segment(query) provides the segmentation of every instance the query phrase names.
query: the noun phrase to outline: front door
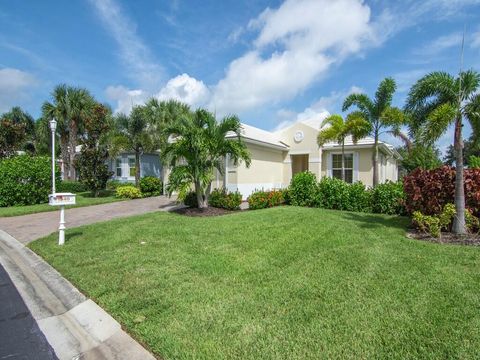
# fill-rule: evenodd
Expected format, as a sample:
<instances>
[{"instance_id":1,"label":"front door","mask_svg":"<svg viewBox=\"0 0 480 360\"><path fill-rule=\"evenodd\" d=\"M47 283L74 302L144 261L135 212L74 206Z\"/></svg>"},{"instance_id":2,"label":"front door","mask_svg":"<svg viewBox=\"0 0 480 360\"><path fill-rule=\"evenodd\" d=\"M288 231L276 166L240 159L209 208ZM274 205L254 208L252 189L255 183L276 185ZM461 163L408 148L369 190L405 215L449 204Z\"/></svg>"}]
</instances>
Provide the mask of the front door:
<instances>
[{"instance_id":1,"label":"front door","mask_svg":"<svg viewBox=\"0 0 480 360\"><path fill-rule=\"evenodd\" d=\"M300 172L308 171L309 169L309 155L307 154L302 154L298 155L291 155L292 173L292 177L296 174Z\"/></svg>"}]
</instances>

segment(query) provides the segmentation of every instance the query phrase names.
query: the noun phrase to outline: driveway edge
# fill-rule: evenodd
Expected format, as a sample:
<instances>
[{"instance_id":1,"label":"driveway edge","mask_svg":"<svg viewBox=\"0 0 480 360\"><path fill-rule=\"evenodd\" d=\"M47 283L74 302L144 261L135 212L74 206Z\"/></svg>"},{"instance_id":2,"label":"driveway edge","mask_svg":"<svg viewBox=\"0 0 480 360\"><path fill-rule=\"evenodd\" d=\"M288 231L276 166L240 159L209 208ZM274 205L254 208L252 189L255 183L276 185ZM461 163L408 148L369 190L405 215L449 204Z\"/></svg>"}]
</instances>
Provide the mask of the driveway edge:
<instances>
[{"instance_id":1,"label":"driveway edge","mask_svg":"<svg viewBox=\"0 0 480 360\"><path fill-rule=\"evenodd\" d=\"M45 337L54 350L59 359L154 359L156 358L122 330L120 324L94 302L86 297L59 273L41 258L4 231L0 229L0 262L7 272Z\"/></svg>"}]
</instances>

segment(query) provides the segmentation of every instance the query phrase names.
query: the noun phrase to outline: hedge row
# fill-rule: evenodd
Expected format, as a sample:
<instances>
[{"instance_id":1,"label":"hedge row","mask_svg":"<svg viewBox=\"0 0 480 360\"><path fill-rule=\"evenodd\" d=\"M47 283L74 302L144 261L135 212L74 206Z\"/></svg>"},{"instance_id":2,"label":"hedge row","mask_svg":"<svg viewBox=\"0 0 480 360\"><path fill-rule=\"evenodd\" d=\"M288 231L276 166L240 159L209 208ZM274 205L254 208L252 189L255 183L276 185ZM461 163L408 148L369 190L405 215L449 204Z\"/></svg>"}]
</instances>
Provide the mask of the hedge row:
<instances>
[{"instance_id":1,"label":"hedge row","mask_svg":"<svg viewBox=\"0 0 480 360\"><path fill-rule=\"evenodd\" d=\"M417 210L426 215L433 215L440 214L447 204L454 203L455 193L455 182L456 172L454 168L448 166L444 166L433 170L424 170L418 169L404 177L404 186L406 197L406 210L410 214ZM476 217L480 216L480 169L465 169L464 174L464 180L465 200L466 206Z\"/></svg>"}]
</instances>

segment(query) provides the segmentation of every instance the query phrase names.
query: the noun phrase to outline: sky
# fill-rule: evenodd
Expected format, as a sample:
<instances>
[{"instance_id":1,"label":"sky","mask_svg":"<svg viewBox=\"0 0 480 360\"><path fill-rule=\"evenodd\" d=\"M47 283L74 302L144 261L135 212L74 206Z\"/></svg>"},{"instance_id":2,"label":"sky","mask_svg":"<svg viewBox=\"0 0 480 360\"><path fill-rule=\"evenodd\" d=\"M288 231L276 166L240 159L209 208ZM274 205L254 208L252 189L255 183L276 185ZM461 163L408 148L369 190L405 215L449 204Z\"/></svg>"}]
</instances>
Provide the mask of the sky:
<instances>
[{"instance_id":1,"label":"sky","mask_svg":"<svg viewBox=\"0 0 480 360\"><path fill-rule=\"evenodd\" d=\"M18 1L0 0L0 114L13 106L20 106L36 117L40 117L42 102L49 100L54 86L63 83L86 88L100 101L109 104L115 112L129 112L133 105L140 104L152 96L161 99L175 98L196 107L206 107L219 115L236 114L245 123L267 130L279 129L298 120L324 117L326 113L340 113L343 100L349 93L361 91L373 97L379 82L389 75L396 80L398 88L394 98L394 105L403 106L410 86L428 72L440 70L456 74L460 68L462 34L465 29L464 68L480 71L480 0L413 0L395 1L373 0L295 0L277 1L255 0L173 0L169 1L139 0L68 0ZM453 138L452 129L439 140L438 145L443 151ZM383 139L396 144L396 140L385 135Z\"/></svg>"}]
</instances>

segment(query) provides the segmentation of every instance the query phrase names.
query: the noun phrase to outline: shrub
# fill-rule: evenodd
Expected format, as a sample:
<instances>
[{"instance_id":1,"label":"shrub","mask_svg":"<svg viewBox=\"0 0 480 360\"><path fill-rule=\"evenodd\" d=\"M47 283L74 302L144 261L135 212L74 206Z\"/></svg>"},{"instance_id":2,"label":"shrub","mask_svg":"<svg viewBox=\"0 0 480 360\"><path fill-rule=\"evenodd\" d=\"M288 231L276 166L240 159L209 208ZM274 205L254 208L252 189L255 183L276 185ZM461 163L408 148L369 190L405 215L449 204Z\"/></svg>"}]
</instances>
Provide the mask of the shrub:
<instances>
[{"instance_id":1,"label":"shrub","mask_svg":"<svg viewBox=\"0 0 480 360\"><path fill-rule=\"evenodd\" d=\"M195 191L189 191L183 198L183 202L186 206L195 208L198 207L198 202L197 197Z\"/></svg>"},{"instance_id":2,"label":"shrub","mask_svg":"<svg viewBox=\"0 0 480 360\"><path fill-rule=\"evenodd\" d=\"M48 195L51 191L51 158L42 156L33 156L24 155L0 160L0 207L19 205L29 205L48 202ZM60 182L59 172L57 175L57 181Z\"/></svg>"},{"instance_id":3,"label":"shrub","mask_svg":"<svg viewBox=\"0 0 480 360\"><path fill-rule=\"evenodd\" d=\"M289 199L291 205L304 206L312 206L315 200L317 193L317 183L316 176L312 172L306 171L304 172L298 173L292 178L289 189Z\"/></svg>"},{"instance_id":4,"label":"shrub","mask_svg":"<svg viewBox=\"0 0 480 360\"><path fill-rule=\"evenodd\" d=\"M285 196L289 192L286 190L277 190L265 191L262 190L253 192L247 199L249 205L249 209L255 210L256 209L260 209L278 206L285 203Z\"/></svg>"},{"instance_id":5,"label":"shrub","mask_svg":"<svg viewBox=\"0 0 480 360\"><path fill-rule=\"evenodd\" d=\"M111 179L113 180L108 180L106 186L107 190L115 190L120 186L125 185L125 183L118 180L115 180Z\"/></svg>"},{"instance_id":6,"label":"shrub","mask_svg":"<svg viewBox=\"0 0 480 360\"><path fill-rule=\"evenodd\" d=\"M401 215L405 214L405 194L403 188L403 184L400 182L395 183L393 182L386 182L386 183L377 185L376 187L371 190L371 200L372 212L377 213L387 214L394 215L394 214Z\"/></svg>"},{"instance_id":7,"label":"shrub","mask_svg":"<svg viewBox=\"0 0 480 360\"><path fill-rule=\"evenodd\" d=\"M358 182L353 184L349 184L337 178L324 177L318 184L318 190L313 205L317 207L340 210L369 212L371 210L370 199L370 194L362 183Z\"/></svg>"},{"instance_id":8,"label":"shrub","mask_svg":"<svg viewBox=\"0 0 480 360\"><path fill-rule=\"evenodd\" d=\"M431 236L439 238L442 230L449 231L451 230L452 225L456 212L454 204L446 204L440 214L436 215L425 215L418 211L414 211L412 215L412 223L418 230L431 235ZM465 214L467 229L471 232L479 230L479 219L471 214L471 213L468 209Z\"/></svg>"},{"instance_id":9,"label":"shrub","mask_svg":"<svg viewBox=\"0 0 480 360\"><path fill-rule=\"evenodd\" d=\"M140 198L142 197L141 193L139 189L132 185L125 185L117 187L116 192L116 197L120 198L124 198L133 199Z\"/></svg>"},{"instance_id":10,"label":"shrub","mask_svg":"<svg viewBox=\"0 0 480 360\"><path fill-rule=\"evenodd\" d=\"M404 177L405 204L407 212L410 213L417 211L427 215L432 215L441 213L445 205L449 203L454 203L455 175L455 169L449 166L445 166L440 168L432 170L425 170L417 169L410 174ZM465 169L464 176L465 199L467 208L477 217L480 215L480 169Z\"/></svg>"},{"instance_id":11,"label":"shrub","mask_svg":"<svg viewBox=\"0 0 480 360\"><path fill-rule=\"evenodd\" d=\"M161 180L158 178L152 176L149 176L141 178L140 183L140 190L142 194L144 197L155 196L161 195L163 189L163 185Z\"/></svg>"},{"instance_id":12,"label":"shrub","mask_svg":"<svg viewBox=\"0 0 480 360\"><path fill-rule=\"evenodd\" d=\"M89 191L88 187L84 184L80 182L76 181L67 180L63 180L58 184L57 188L57 192L64 192L79 193Z\"/></svg>"},{"instance_id":13,"label":"shrub","mask_svg":"<svg viewBox=\"0 0 480 360\"><path fill-rule=\"evenodd\" d=\"M242 195L238 191L234 192L229 192L224 188L222 189L214 189L211 193L209 197L209 205L214 207L227 209L230 210L238 210L242 201Z\"/></svg>"}]
</instances>

